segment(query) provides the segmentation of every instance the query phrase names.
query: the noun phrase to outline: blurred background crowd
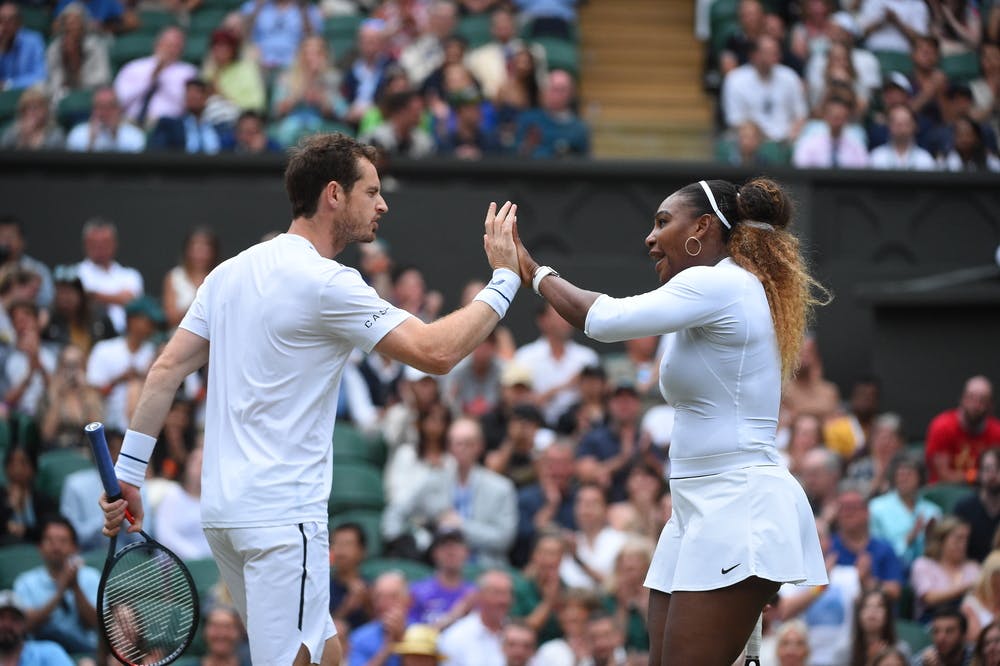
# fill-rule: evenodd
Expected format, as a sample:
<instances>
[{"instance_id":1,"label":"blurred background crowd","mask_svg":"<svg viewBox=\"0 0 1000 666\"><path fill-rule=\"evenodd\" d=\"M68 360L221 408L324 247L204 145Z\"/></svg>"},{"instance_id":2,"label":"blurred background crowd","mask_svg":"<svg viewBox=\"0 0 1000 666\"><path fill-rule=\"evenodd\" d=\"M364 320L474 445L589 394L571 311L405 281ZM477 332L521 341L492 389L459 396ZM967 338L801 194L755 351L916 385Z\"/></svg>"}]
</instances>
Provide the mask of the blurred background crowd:
<instances>
[{"instance_id":1,"label":"blurred background crowd","mask_svg":"<svg viewBox=\"0 0 1000 666\"><path fill-rule=\"evenodd\" d=\"M376 354L357 355L343 376L333 443L331 515L331 607L352 665L439 663L466 665L643 664L647 653L645 573L660 530L671 513L668 454L674 413L659 394L658 360L672 342L670 336L633 340L610 352L579 344L568 324L538 300L535 335L519 340L502 325L447 376L430 376ZM971 376L930 423L905 423L882 401L878 376L857 377L845 396L827 379L812 336L802 351L799 371L784 387L777 444L813 506L830 573L828 587L784 588L766 615L766 664L799 665L941 664L1000 664L1000 421L993 417L993 387L988 377ZM97 499L102 489L81 430L92 419L105 422L113 450L118 445L146 373L208 272L225 256L210 228L192 228L176 264L157 285L144 285L139 271L116 261L118 237L114 222L94 217L82 225L82 257L77 264L49 267L30 256L18 218L0 218L0 375L3 476L0 501L0 587L14 590L0 596L0 653L58 648L84 664L99 663L93 603L106 546ZM239 664L247 661L239 617L233 614L200 527L199 508L205 374L196 372L185 381L170 410L144 487L147 530L189 563L203 598L204 618L189 664ZM428 322L442 314L443 296L380 241L361 247L358 269L384 298ZM462 296L470 299L483 284L472 280Z\"/></svg>"},{"instance_id":2,"label":"blurred background crowd","mask_svg":"<svg viewBox=\"0 0 1000 666\"><path fill-rule=\"evenodd\" d=\"M593 155L592 124L601 132L640 133L637 142L656 145L662 158L672 155L655 140L659 125L681 124L686 115L639 108L643 97L677 105L697 79L704 99L690 105L714 138L714 157L721 162L754 166L792 164L798 167L1000 171L997 142L1000 125L1000 7L992 0L696 0L690 51L704 51L701 61L668 74L678 82L658 89L651 60L661 55L627 43L651 39L650 24L664 19L634 0L618 3L559 0L80 0L57 2L5 0L0 15L0 148L85 151L278 152L308 132L340 130L380 147L388 157L423 158L434 154L469 159L493 156L544 158ZM603 48L634 55L633 61L613 62L614 54L600 53L600 40L614 40ZM587 34L580 29L579 10L595 12ZM607 28L624 34L603 35L600 11L609 11ZM614 105L636 106L619 118ZM578 96L581 79L589 92Z\"/></svg>"}]
</instances>

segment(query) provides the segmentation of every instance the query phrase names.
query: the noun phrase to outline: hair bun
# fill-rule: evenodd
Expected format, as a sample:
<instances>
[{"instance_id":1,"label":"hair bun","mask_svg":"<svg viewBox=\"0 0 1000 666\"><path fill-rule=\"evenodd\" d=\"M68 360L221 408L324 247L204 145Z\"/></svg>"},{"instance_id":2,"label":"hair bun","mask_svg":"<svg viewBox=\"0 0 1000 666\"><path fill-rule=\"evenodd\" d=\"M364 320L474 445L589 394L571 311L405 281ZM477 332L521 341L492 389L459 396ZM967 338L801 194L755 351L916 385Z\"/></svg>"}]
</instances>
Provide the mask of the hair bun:
<instances>
[{"instance_id":1,"label":"hair bun","mask_svg":"<svg viewBox=\"0 0 1000 666\"><path fill-rule=\"evenodd\" d=\"M791 222L793 214L793 205L791 200L780 186L775 182L766 178L755 178L739 187L737 193L737 212L740 220L750 220L770 224L776 228L786 228Z\"/></svg>"}]
</instances>

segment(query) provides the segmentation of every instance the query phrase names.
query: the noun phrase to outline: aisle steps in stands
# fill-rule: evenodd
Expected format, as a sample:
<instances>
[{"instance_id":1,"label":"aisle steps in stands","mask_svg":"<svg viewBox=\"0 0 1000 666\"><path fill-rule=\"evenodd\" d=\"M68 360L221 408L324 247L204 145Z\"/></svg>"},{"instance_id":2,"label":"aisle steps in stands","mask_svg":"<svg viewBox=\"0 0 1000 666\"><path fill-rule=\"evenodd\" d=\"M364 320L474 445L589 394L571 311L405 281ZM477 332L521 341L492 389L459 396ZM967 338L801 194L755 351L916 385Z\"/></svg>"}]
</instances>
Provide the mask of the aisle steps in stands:
<instances>
[{"instance_id":1,"label":"aisle steps in stands","mask_svg":"<svg viewBox=\"0 0 1000 666\"><path fill-rule=\"evenodd\" d=\"M590 2L583 5L580 14L581 53L581 112L593 128L593 148L596 157L668 158L673 159L710 159L712 105L700 86L703 48L693 35L693 2L653 0L616 0L612 2Z\"/></svg>"}]
</instances>

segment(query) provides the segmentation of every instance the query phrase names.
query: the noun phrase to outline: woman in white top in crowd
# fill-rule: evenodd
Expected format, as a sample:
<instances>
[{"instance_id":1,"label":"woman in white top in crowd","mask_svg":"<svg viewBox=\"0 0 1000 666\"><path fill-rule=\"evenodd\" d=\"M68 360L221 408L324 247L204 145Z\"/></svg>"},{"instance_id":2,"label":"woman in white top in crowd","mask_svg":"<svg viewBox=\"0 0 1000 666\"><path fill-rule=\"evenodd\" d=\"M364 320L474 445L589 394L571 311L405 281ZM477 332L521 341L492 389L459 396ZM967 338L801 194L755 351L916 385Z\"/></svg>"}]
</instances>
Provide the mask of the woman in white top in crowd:
<instances>
[{"instance_id":1,"label":"woman in white top in crowd","mask_svg":"<svg viewBox=\"0 0 1000 666\"><path fill-rule=\"evenodd\" d=\"M162 302L168 325L172 329L178 325L193 301L198 288L208 274L220 262L220 246L218 236L211 230L205 227L197 227L190 231L184 241L180 264L171 269L164 278Z\"/></svg>"},{"instance_id":2,"label":"woman in white top in crowd","mask_svg":"<svg viewBox=\"0 0 1000 666\"><path fill-rule=\"evenodd\" d=\"M688 184L660 203L645 242L662 286L645 294L621 299L580 289L534 260L519 242L521 273L563 318L603 343L677 331L676 342L661 362L660 383L663 394L677 411L670 452L673 515L662 532L645 584L649 589L650 664L718 665L732 663L741 652L763 608L783 583L826 584L827 575L813 517L803 490L783 466L774 442L782 381L794 368L812 306L817 302L810 292L815 283L806 270L796 238L789 230L793 206L784 191L771 180L756 179L738 187L721 180Z\"/></svg>"},{"instance_id":3,"label":"woman in white top in crowd","mask_svg":"<svg viewBox=\"0 0 1000 666\"><path fill-rule=\"evenodd\" d=\"M966 638L969 643L977 641L983 628L992 623L1000 616L1000 551L995 550L986 557L981 566L979 577L971 591L962 600L961 609L967 620L968 629Z\"/></svg>"}]
</instances>

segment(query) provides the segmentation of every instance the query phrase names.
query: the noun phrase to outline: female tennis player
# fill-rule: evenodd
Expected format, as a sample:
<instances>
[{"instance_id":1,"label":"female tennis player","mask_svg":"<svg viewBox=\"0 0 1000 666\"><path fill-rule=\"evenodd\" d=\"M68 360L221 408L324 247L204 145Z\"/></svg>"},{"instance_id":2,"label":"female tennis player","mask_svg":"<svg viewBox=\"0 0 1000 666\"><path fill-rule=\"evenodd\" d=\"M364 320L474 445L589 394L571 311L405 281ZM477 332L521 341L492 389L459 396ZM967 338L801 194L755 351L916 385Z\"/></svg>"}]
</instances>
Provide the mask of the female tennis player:
<instances>
[{"instance_id":1,"label":"female tennis player","mask_svg":"<svg viewBox=\"0 0 1000 666\"><path fill-rule=\"evenodd\" d=\"M739 188L722 180L689 184L668 197L655 212L653 229L645 240L662 286L646 294L620 299L577 288L549 267L537 265L518 238L521 276L564 317L594 339L605 343L677 331L677 340L660 365L661 392L677 410L669 459L674 513L662 532L645 583L651 590L649 614L652 665L728 666L738 658L765 604L784 582L821 585L828 581L811 511L801 487L781 464L774 444L782 379L792 371L814 300L811 290L816 285L804 266L796 237L787 230L793 212L790 200L775 182L758 178Z\"/></svg>"}]
</instances>

